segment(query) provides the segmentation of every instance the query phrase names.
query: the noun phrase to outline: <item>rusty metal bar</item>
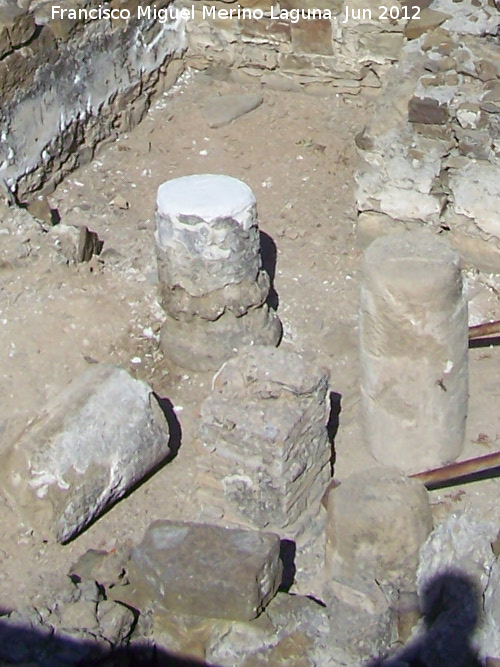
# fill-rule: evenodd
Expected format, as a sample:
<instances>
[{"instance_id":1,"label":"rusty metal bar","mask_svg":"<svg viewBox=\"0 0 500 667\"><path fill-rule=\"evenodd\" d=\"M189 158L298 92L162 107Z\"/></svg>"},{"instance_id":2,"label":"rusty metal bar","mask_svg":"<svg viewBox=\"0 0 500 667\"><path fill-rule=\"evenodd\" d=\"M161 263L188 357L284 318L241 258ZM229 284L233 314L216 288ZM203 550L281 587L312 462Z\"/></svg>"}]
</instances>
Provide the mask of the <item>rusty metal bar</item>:
<instances>
[{"instance_id":1,"label":"rusty metal bar","mask_svg":"<svg viewBox=\"0 0 500 667\"><path fill-rule=\"evenodd\" d=\"M438 468L410 475L409 477L420 481L428 488L434 489L443 486L449 486L455 484L459 484L464 478L473 474L492 471L496 468L500 468L500 451L487 455L456 463L449 464ZM323 496L321 501L322 505L326 508L329 493L341 484L338 480L332 479Z\"/></svg>"},{"instance_id":2,"label":"rusty metal bar","mask_svg":"<svg viewBox=\"0 0 500 667\"><path fill-rule=\"evenodd\" d=\"M470 327L468 336L469 340L480 338L486 336L490 336L496 334L500 334L500 320L496 320L498 321L494 321Z\"/></svg>"},{"instance_id":3,"label":"rusty metal bar","mask_svg":"<svg viewBox=\"0 0 500 667\"><path fill-rule=\"evenodd\" d=\"M491 454L467 460L462 462L450 464L442 467L411 475L409 477L420 480L425 486L434 488L443 485L449 485L458 482L464 477L477 473L491 471L500 466L500 451Z\"/></svg>"}]
</instances>

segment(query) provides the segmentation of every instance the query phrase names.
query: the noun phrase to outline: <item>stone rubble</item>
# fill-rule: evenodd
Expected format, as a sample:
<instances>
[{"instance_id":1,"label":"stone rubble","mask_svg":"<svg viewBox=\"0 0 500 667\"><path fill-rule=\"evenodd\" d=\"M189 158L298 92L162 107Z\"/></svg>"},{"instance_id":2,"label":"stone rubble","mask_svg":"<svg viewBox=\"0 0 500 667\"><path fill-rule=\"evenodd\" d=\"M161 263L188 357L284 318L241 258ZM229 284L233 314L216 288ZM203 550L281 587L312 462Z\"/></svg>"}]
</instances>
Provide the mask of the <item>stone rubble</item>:
<instances>
[{"instance_id":1,"label":"stone rubble","mask_svg":"<svg viewBox=\"0 0 500 667\"><path fill-rule=\"evenodd\" d=\"M103 364L96 364L72 382L60 395L54 397L28 425L8 450L2 453L0 470L3 494L19 514L25 527L30 527L44 536L51 535L60 542L64 543L75 537L96 518L166 459L170 453L168 423L153 392L146 383L131 378L125 370Z\"/></svg>"},{"instance_id":2,"label":"stone rubble","mask_svg":"<svg viewBox=\"0 0 500 667\"><path fill-rule=\"evenodd\" d=\"M61 223L50 229L50 234L53 239L58 255L64 263L73 264L88 262L95 255L99 255L103 247L103 243L99 238L97 233L93 232L83 225L67 225Z\"/></svg>"}]
</instances>

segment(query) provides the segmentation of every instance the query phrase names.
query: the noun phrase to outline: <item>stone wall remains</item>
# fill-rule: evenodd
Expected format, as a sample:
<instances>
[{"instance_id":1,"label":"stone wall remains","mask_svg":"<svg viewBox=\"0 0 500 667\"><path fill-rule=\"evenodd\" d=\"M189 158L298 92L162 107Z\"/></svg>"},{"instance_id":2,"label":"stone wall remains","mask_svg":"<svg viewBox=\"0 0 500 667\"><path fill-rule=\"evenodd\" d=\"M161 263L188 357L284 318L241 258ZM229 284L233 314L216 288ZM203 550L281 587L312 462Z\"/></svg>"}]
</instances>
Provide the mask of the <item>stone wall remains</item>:
<instances>
[{"instance_id":1,"label":"stone wall remains","mask_svg":"<svg viewBox=\"0 0 500 667\"><path fill-rule=\"evenodd\" d=\"M339 93L356 94L363 88L378 88L392 62L396 62L407 39L405 34L412 10L395 0L385 3L375 0L288 0L242 0L238 3L196 0L191 18L187 21L188 53L187 63L194 68L203 69L210 65L230 67L240 81L258 81L270 87L283 90L304 90L313 94ZM394 19L383 18L383 4L393 8ZM191 10L192 0L182 0L183 6ZM232 18L223 18L223 11L234 12ZM347 7L350 19L345 20ZM359 10L361 18L354 18ZM238 16L236 7L241 8Z\"/></svg>"},{"instance_id":2,"label":"stone wall remains","mask_svg":"<svg viewBox=\"0 0 500 667\"><path fill-rule=\"evenodd\" d=\"M104 140L113 138L137 124L147 110L155 93L170 87L184 66L181 58L185 45L183 22L175 19L164 23L148 17L137 18L137 5L148 6L149 0L114 0L103 7L129 10L133 19L76 19L53 16L52 4L74 9L90 9L99 7L99 0L80 0L68 3L3 0L0 4L0 129L0 188L11 201L24 202L34 198L37 193L47 193L72 169L91 160L97 145ZM168 5L169 0L158 0L157 7Z\"/></svg>"},{"instance_id":3,"label":"stone wall remains","mask_svg":"<svg viewBox=\"0 0 500 667\"><path fill-rule=\"evenodd\" d=\"M381 96L371 122L356 139L361 161L357 176L358 233L361 244L365 245L378 236L393 231L426 226L447 237L458 249L467 262L486 271L500 272L500 216L498 206L500 195L500 67L499 51L500 15L493 1L455 3L450 0L436 0L433 5L434 20L428 23L424 32L406 45Z\"/></svg>"}]
</instances>

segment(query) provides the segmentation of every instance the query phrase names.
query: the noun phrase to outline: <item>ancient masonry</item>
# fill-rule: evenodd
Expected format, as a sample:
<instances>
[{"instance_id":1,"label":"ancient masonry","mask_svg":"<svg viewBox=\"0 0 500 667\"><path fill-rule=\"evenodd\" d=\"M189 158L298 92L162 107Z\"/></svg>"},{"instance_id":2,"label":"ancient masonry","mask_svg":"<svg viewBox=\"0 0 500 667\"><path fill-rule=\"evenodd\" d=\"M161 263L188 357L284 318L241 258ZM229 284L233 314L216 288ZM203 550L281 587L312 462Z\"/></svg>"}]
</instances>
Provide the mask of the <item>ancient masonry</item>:
<instances>
[{"instance_id":1,"label":"ancient masonry","mask_svg":"<svg viewBox=\"0 0 500 667\"><path fill-rule=\"evenodd\" d=\"M212 393L204 402L201 409L200 438L205 454L198 477L201 515L204 519L218 520L259 529L275 530L284 536L296 538L318 520L321 499L329 482L331 452L326 428L327 412L328 371L306 361L298 354L269 348L252 346L225 364L214 379Z\"/></svg>"},{"instance_id":2,"label":"ancient masonry","mask_svg":"<svg viewBox=\"0 0 500 667\"><path fill-rule=\"evenodd\" d=\"M139 122L155 95L171 85L186 64L237 81L311 93L357 94L361 89L382 88L373 120L356 139L362 161L357 175L358 237L361 246L377 239L365 253L360 315L361 407L365 443L380 465L333 484L331 444L327 433L329 372L298 354L278 349L282 325L269 303L270 279L262 265L255 196L245 184L227 176L197 175L165 182L157 192L156 231L160 300L166 314L160 340L164 355L182 368L218 371L200 411L196 487L197 523L165 519L151 524L141 543L116 555L89 550L72 568L68 587L36 621L46 643L26 647L16 664L38 663L41 651L52 666L64 652L52 629L83 628L93 639L92 658L102 657L102 647L126 645L135 631L148 640L160 624L168 645L181 653L187 637L199 636L204 658L218 665L280 664L291 659L301 665L357 665L407 641L420 615L415 593L425 601L439 571L449 568L438 589L445 604L445 625L478 613L467 601L467 582L450 570L444 554L471 571L484 606L480 656L500 658L498 524L461 521L453 515L433 532L428 496L422 484L406 474L453 460L461 453L467 407L467 313L457 248L467 261L487 270L500 270L500 144L500 67L498 55L499 14L496 0L421 2L419 19L408 17L408 2L386 21L380 15L380 0L366 0L364 18L344 22L348 1L321 0L328 18L295 19L292 12L316 4L311 0L282 0L276 20L271 0L242 0L241 7L262 10L262 18L224 18L204 11L214 3L196 0L193 19L147 17L105 21L52 19L51 2L0 1L0 83L1 105L0 188L10 202L27 203L53 188L71 169L91 159L96 146ZM115 502L171 458L170 428L161 403L148 385L111 366L96 365L47 405L1 458L2 496L17 513L23 531L64 543L75 538ZM277 592L283 581L283 537L305 549L321 543L322 606L304 596ZM418 643L400 658L406 663L456 664L440 657L431 663ZM74 229L62 229L59 243L79 246L74 262L86 258L85 244ZM113 8L137 8L137 0L112 0ZM262 101L259 94L245 100L246 111ZM75 1L75 7L97 7L99 0ZM224 121L224 101L215 110ZM15 611L5 623L16 623Z\"/></svg>"},{"instance_id":3,"label":"ancient masonry","mask_svg":"<svg viewBox=\"0 0 500 667\"><path fill-rule=\"evenodd\" d=\"M184 67L181 57L185 49L185 37L177 22L161 23L148 16L128 22L123 20L90 20L53 16L51 8L54 2L3 0L0 4L0 95L2 102L0 110L0 192L12 201L29 202L38 194L50 192L67 173L91 160L97 145L112 140L138 123L147 111L154 96L172 85ZM102 4L99 0L76 2L71 7L95 8Z\"/></svg>"},{"instance_id":4,"label":"ancient masonry","mask_svg":"<svg viewBox=\"0 0 500 667\"><path fill-rule=\"evenodd\" d=\"M277 345L281 337L281 324L275 312L266 303L270 287L269 275L262 267L255 197L247 185L236 179L220 175L195 175L166 182L157 190L156 239L161 303L166 312L166 319L162 327L161 342L165 355L180 366L195 370L216 370L242 346L253 344Z\"/></svg>"}]
</instances>

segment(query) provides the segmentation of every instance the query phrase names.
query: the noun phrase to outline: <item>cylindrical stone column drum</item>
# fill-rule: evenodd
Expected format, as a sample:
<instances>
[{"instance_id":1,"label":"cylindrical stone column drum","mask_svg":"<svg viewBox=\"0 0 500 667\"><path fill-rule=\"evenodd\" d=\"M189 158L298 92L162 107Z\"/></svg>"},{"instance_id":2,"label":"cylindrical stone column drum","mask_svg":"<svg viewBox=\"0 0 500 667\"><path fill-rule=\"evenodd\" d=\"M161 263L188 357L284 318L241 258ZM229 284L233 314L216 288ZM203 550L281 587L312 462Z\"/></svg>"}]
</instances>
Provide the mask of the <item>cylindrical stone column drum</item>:
<instances>
[{"instance_id":1,"label":"cylindrical stone column drum","mask_svg":"<svg viewBox=\"0 0 500 667\"><path fill-rule=\"evenodd\" d=\"M204 174L178 178L165 182L159 187L157 195L156 238L158 246L165 255L167 261L159 263L160 282L170 288L181 287L194 297L199 297L234 283L241 283L246 277L255 280L260 266L260 243L254 194L246 184L234 178L223 175Z\"/></svg>"},{"instance_id":2,"label":"cylindrical stone column drum","mask_svg":"<svg viewBox=\"0 0 500 667\"><path fill-rule=\"evenodd\" d=\"M261 267L260 236L257 220L256 201L251 189L242 181L223 175L202 174L173 179L162 184L158 189L156 216L156 246L158 262L160 301L167 315L161 333L161 345L165 354L178 365L193 370L216 370L242 346L253 344L277 345L281 336L281 324L275 312L270 310L266 302L270 287L269 275Z\"/></svg>"},{"instance_id":3,"label":"cylindrical stone column drum","mask_svg":"<svg viewBox=\"0 0 500 667\"><path fill-rule=\"evenodd\" d=\"M397 467L407 474L439 466L455 460L462 451L468 402L468 314L458 253L446 242L427 232L420 231L388 236L376 240L365 253L361 291L360 321L361 399L362 420L366 444L374 457L381 463Z\"/></svg>"}]
</instances>

